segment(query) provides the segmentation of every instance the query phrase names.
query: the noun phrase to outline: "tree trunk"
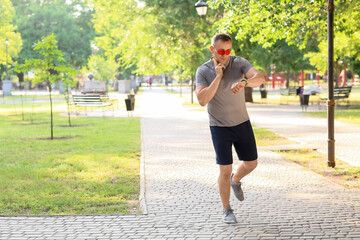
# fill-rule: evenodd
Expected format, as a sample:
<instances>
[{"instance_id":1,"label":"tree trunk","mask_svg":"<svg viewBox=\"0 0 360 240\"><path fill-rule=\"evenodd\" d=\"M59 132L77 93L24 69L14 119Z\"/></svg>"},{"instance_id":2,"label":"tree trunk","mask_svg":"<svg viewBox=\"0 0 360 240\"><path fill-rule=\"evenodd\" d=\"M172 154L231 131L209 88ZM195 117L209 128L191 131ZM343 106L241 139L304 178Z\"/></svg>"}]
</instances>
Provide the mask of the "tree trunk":
<instances>
[{"instance_id":1,"label":"tree trunk","mask_svg":"<svg viewBox=\"0 0 360 240\"><path fill-rule=\"evenodd\" d=\"M338 82L339 75L334 74L334 79L333 80L335 83L335 87L339 87L339 80Z\"/></svg>"},{"instance_id":2,"label":"tree trunk","mask_svg":"<svg viewBox=\"0 0 360 240\"><path fill-rule=\"evenodd\" d=\"M19 81L19 87L22 91L24 88L24 87L22 83L24 82L24 73L17 73L17 74Z\"/></svg>"},{"instance_id":3,"label":"tree trunk","mask_svg":"<svg viewBox=\"0 0 360 240\"><path fill-rule=\"evenodd\" d=\"M253 102L252 89L251 87L245 87L245 101L248 102Z\"/></svg>"},{"instance_id":4,"label":"tree trunk","mask_svg":"<svg viewBox=\"0 0 360 240\"><path fill-rule=\"evenodd\" d=\"M290 72L287 71L286 74L286 88L289 88L290 84Z\"/></svg>"},{"instance_id":5,"label":"tree trunk","mask_svg":"<svg viewBox=\"0 0 360 240\"><path fill-rule=\"evenodd\" d=\"M193 104L193 98L194 84L194 76L192 73L191 78L191 104Z\"/></svg>"},{"instance_id":6,"label":"tree trunk","mask_svg":"<svg viewBox=\"0 0 360 240\"><path fill-rule=\"evenodd\" d=\"M23 95L22 94L20 95L21 99L21 103L22 113L22 119L24 122L24 113L23 100Z\"/></svg>"},{"instance_id":7,"label":"tree trunk","mask_svg":"<svg viewBox=\"0 0 360 240\"><path fill-rule=\"evenodd\" d=\"M48 82L49 93L50 101L51 118L51 140L53 140L53 112L52 101L52 97L51 93L52 89L51 87L52 87L50 82Z\"/></svg>"},{"instance_id":8,"label":"tree trunk","mask_svg":"<svg viewBox=\"0 0 360 240\"><path fill-rule=\"evenodd\" d=\"M67 90L65 96L67 105L68 117L68 122L70 127L72 126L71 124L71 120L70 107L69 98L69 94ZM66 89L68 89L68 85L66 83Z\"/></svg>"},{"instance_id":9,"label":"tree trunk","mask_svg":"<svg viewBox=\"0 0 360 240\"><path fill-rule=\"evenodd\" d=\"M165 85L168 86L169 82L169 75L166 75L165 73Z\"/></svg>"},{"instance_id":10,"label":"tree trunk","mask_svg":"<svg viewBox=\"0 0 360 240\"><path fill-rule=\"evenodd\" d=\"M180 67L180 97L182 97L182 77L181 76L182 70Z\"/></svg>"}]
</instances>

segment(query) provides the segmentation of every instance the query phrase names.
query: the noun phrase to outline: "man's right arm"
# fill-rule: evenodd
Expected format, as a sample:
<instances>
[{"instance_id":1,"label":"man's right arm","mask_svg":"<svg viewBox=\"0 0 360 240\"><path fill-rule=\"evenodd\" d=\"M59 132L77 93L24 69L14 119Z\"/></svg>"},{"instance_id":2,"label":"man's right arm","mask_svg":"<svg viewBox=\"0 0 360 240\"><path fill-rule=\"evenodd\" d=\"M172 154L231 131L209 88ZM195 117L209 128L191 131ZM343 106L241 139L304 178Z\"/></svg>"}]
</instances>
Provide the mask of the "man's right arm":
<instances>
[{"instance_id":1,"label":"man's right arm","mask_svg":"<svg viewBox=\"0 0 360 240\"><path fill-rule=\"evenodd\" d=\"M201 106L205 106L214 96L217 90L223 75L223 71L225 68L224 64L219 63L213 58L212 57L212 61L214 65L216 76L214 80L209 86L204 86L204 85L196 87L196 93L198 100L198 101Z\"/></svg>"},{"instance_id":2,"label":"man's right arm","mask_svg":"<svg viewBox=\"0 0 360 240\"><path fill-rule=\"evenodd\" d=\"M217 75L212 83L208 86L198 86L196 89L196 93L198 100L198 101L201 106L205 106L214 96L217 90L222 77L223 76Z\"/></svg>"}]
</instances>

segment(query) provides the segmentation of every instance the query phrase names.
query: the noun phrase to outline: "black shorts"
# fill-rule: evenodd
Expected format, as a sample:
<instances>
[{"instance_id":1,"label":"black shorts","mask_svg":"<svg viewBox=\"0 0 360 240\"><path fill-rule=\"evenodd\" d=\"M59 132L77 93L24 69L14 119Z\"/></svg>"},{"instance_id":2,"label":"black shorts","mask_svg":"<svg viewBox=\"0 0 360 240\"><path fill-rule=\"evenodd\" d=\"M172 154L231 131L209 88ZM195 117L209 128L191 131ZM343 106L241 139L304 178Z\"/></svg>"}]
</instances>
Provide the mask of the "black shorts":
<instances>
[{"instance_id":1,"label":"black shorts","mask_svg":"<svg viewBox=\"0 0 360 240\"><path fill-rule=\"evenodd\" d=\"M222 165L228 165L233 163L232 148L233 144L237 153L239 160L250 161L257 160L258 157L256 143L252 127L249 120L236 126L230 127L226 127L210 126L211 133L214 147L216 154L216 163Z\"/></svg>"}]
</instances>

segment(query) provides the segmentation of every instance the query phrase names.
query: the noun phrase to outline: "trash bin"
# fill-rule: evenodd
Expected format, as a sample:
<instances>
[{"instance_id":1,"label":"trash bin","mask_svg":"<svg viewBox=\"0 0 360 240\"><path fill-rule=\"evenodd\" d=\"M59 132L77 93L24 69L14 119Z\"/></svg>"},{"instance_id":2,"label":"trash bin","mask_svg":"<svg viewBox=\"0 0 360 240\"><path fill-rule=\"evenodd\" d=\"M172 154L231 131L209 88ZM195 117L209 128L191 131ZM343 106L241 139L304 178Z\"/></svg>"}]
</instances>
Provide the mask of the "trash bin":
<instances>
[{"instance_id":1,"label":"trash bin","mask_svg":"<svg viewBox=\"0 0 360 240\"><path fill-rule=\"evenodd\" d=\"M300 101L301 105L305 105L308 106L309 104L309 99L310 95L300 95Z\"/></svg>"},{"instance_id":2,"label":"trash bin","mask_svg":"<svg viewBox=\"0 0 360 240\"><path fill-rule=\"evenodd\" d=\"M128 111L134 111L135 98L127 98L129 99L125 99L126 109Z\"/></svg>"},{"instance_id":3,"label":"trash bin","mask_svg":"<svg viewBox=\"0 0 360 240\"><path fill-rule=\"evenodd\" d=\"M260 90L261 96L262 99L266 99L267 97L267 90Z\"/></svg>"},{"instance_id":4,"label":"trash bin","mask_svg":"<svg viewBox=\"0 0 360 240\"><path fill-rule=\"evenodd\" d=\"M308 104L309 106L309 101L310 95L301 94L300 97L300 103L303 111L305 108L305 112L306 111Z\"/></svg>"}]
</instances>

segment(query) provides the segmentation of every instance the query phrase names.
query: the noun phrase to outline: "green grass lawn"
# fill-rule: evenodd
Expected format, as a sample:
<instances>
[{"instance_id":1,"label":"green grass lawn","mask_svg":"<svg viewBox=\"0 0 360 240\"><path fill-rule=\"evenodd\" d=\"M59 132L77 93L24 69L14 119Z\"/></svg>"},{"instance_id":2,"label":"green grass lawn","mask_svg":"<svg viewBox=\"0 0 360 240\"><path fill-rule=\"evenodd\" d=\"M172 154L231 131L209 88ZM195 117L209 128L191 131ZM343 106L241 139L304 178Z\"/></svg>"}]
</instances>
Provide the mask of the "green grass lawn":
<instances>
[{"instance_id":1,"label":"green grass lawn","mask_svg":"<svg viewBox=\"0 0 360 240\"><path fill-rule=\"evenodd\" d=\"M260 146L281 145L285 145L296 144L296 142L290 140L264 128L256 128L255 126L254 131L254 133L256 140L257 145Z\"/></svg>"},{"instance_id":2,"label":"green grass lawn","mask_svg":"<svg viewBox=\"0 0 360 240\"><path fill-rule=\"evenodd\" d=\"M44 94L38 95L30 93L32 92L25 94L26 93L16 92L18 93L8 96L6 96L0 95L0 102L4 100L18 100L22 99L27 100L36 99L40 99L44 100L45 99L49 99L49 93L47 92ZM52 93L52 98L64 98L64 94Z\"/></svg>"},{"instance_id":3,"label":"green grass lawn","mask_svg":"<svg viewBox=\"0 0 360 240\"><path fill-rule=\"evenodd\" d=\"M24 112L28 113L32 112L32 109L37 109L37 111L42 110L50 110L50 101L47 97L47 99L43 99L42 102L29 101L25 102L25 101L21 103L22 102L18 100L7 104L0 104L0 113L5 112L20 113L23 107L24 111ZM57 98L53 99L53 107L62 107L60 110L66 109L66 104L64 98Z\"/></svg>"},{"instance_id":4,"label":"green grass lawn","mask_svg":"<svg viewBox=\"0 0 360 240\"><path fill-rule=\"evenodd\" d=\"M266 99L261 99L261 98L259 90L254 90L253 93L253 99L255 103L259 103L276 104L284 104L299 105L300 103L299 96L294 95L288 96L281 96L278 90L276 91L268 90L268 94ZM351 107L354 108L360 109L360 87L358 86L354 86L352 90L349 98ZM318 104L318 95L311 95L309 101L315 104ZM321 96L325 97L327 96L327 92L325 89L321 95ZM336 103L340 102L342 106L343 105L345 104L338 101ZM323 106L326 103L322 102Z\"/></svg>"},{"instance_id":5,"label":"green grass lawn","mask_svg":"<svg viewBox=\"0 0 360 240\"><path fill-rule=\"evenodd\" d=\"M63 127L59 125L67 125L67 117L60 116L58 111L54 115L54 137L73 137L68 139L44 140L38 140L38 138L50 138L50 117L48 112L41 112L38 107L34 114L35 124L21 120L21 116L12 116L12 111L0 113L0 215L41 215L86 214L114 214L134 212L139 195L139 175L141 148L140 129L140 118L90 118L72 117L72 124L81 126L73 127ZM65 109L64 105L57 107Z\"/></svg>"},{"instance_id":6,"label":"green grass lawn","mask_svg":"<svg viewBox=\"0 0 360 240\"><path fill-rule=\"evenodd\" d=\"M34 99L32 98L41 99L48 99L49 97L49 95L48 94L40 95L34 95L30 93L30 95L28 92L24 92L18 95L6 96L4 96L0 95L0 101L4 100L21 99L21 98L24 99Z\"/></svg>"},{"instance_id":7,"label":"green grass lawn","mask_svg":"<svg viewBox=\"0 0 360 240\"><path fill-rule=\"evenodd\" d=\"M335 110L335 119L339 121L356 124L360 124L360 87L354 87L350 95L350 106L348 110L343 106L346 105L343 101L336 101L337 104ZM299 96L293 96L285 97L281 98L279 94L268 94L268 98L262 102L269 104L275 104L286 103L294 105L299 105ZM326 118L327 116L327 111L311 112L307 112L303 113L312 116ZM258 92L254 92L253 96L255 104L262 101ZM318 96L310 96L310 102L317 104Z\"/></svg>"},{"instance_id":8,"label":"green grass lawn","mask_svg":"<svg viewBox=\"0 0 360 240\"><path fill-rule=\"evenodd\" d=\"M360 109L335 109L335 120L337 120L343 122L356 124L360 125ZM316 117L327 118L327 113L326 111L323 111L319 112L306 112L306 114L312 116Z\"/></svg>"}]
</instances>

